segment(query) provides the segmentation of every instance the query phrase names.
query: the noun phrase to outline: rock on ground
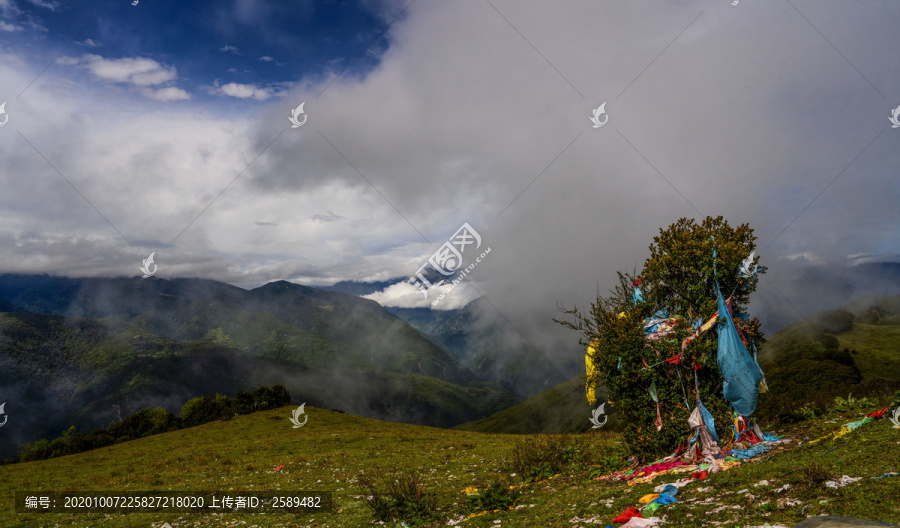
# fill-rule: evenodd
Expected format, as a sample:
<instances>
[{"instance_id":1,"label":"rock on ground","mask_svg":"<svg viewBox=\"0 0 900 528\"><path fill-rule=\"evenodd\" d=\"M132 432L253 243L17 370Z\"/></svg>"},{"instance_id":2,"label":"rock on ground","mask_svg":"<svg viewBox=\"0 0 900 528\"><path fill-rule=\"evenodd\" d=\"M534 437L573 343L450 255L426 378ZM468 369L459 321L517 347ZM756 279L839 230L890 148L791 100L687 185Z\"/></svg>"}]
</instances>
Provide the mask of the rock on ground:
<instances>
[{"instance_id":1,"label":"rock on ground","mask_svg":"<svg viewBox=\"0 0 900 528\"><path fill-rule=\"evenodd\" d=\"M857 528L896 527L900 528L900 525L884 522L855 518L835 516L822 516L820 517L811 517L793 526L792 528Z\"/></svg>"}]
</instances>

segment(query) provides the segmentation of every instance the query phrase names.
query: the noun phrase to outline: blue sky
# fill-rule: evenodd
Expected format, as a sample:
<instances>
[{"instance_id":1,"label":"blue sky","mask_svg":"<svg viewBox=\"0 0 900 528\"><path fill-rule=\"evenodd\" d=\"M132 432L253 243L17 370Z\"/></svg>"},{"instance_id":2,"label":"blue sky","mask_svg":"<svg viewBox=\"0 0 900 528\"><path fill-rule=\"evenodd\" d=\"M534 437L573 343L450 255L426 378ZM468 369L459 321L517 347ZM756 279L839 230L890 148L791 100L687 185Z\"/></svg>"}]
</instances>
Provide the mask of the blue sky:
<instances>
[{"instance_id":1,"label":"blue sky","mask_svg":"<svg viewBox=\"0 0 900 528\"><path fill-rule=\"evenodd\" d=\"M73 77L83 80L92 79L125 87L135 85L151 90L151 96L173 101L184 100L206 101L217 96L266 100L300 80L325 76L326 72L337 69L349 76L363 75L377 63L378 57L388 46L388 36L379 37L400 12L379 11L377 5L366 5L362 2L320 2L295 0L280 2L237 1L231 2L159 0L129 1L8 1L3 9L5 43L24 52L21 57L35 64L51 64L62 49L64 57L92 56L77 62L87 70ZM141 58L156 76L149 75L143 81L127 76L125 70ZM215 85L234 87L210 94L207 87ZM156 95L162 89L169 95Z\"/></svg>"},{"instance_id":2,"label":"blue sky","mask_svg":"<svg viewBox=\"0 0 900 528\"><path fill-rule=\"evenodd\" d=\"M140 276L141 261L154 251L159 277L206 277L249 288L280 279L315 285L410 276L466 221L493 252L440 307L455 308L483 292L506 318L542 334L557 304L584 304L615 281L615 271L641 266L654 234L681 217L724 216L733 225L749 223L758 236L757 253L771 272L759 295L791 314L805 292L789 287L806 266L843 267L864 261L899 261L900 132L888 119L900 102L900 3L886 1L800 0L704 0L609 2L574 0L550 3L507 0L314 2L263 0L230 0L221 2L0 0L0 97L9 120L0 131L0 271L93 276ZM430 306L413 285L400 285L375 297L385 305ZM593 129L591 111L604 103L609 122ZM289 117L302 101L308 121L293 129Z\"/></svg>"}]
</instances>

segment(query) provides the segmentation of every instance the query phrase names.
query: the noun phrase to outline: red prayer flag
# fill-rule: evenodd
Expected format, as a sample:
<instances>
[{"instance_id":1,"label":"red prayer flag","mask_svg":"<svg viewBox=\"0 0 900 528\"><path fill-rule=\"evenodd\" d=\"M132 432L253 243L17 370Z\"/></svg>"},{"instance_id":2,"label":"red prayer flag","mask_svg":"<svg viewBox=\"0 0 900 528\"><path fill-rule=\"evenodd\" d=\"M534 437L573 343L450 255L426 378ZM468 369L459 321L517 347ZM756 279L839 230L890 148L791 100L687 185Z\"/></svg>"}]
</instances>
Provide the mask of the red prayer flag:
<instances>
[{"instance_id":1,"label":"red prayer flag","mask_svg":"<svg viewBox=\"0 0 900 528\"><path fill-rule=\"evenodd\" d=\"M627 522L630 518L634 517L643 518L640 512L636 507L630 507L622 513L616 517L612 519L612 522L618 523L622 523Z\"/></svg>"}]
</instances>

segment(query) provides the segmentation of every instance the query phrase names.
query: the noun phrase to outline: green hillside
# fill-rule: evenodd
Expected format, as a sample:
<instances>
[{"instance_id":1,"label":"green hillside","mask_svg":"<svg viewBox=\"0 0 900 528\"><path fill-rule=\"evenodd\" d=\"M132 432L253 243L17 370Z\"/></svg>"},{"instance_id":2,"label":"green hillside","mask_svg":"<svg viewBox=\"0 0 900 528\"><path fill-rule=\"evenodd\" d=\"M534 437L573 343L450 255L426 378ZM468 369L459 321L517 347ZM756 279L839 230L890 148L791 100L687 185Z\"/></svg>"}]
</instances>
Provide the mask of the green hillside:
<instances>
[{"instance_id":1,"label":"green hillside","mask_svg":"<svg viewBox=\"0 0 900 528\"><path fill-rule=\"evenodd\" d=\"M0 402L5 402L10 424L0 430L0 458L14 456L18 444L56 436L74 424L83 433L145 407L161 406L174 413L191 397L220 393L232 396L239 390L281 384L288 388L294 401L382 419L447 427L489 415L519 402L516 398L492 384L473 380L461 384L412 372L401 365L374 365L362 360L353 364L330 363L327 357L310 355L297 362L270 356L257 356L211 342L181 342L147 332L127 324L88 319L16 312L0 313ZM411 354L410 360L422 361Z\"/></svg>"},{"instance_id":2,"label":"green hillside","mask_svg":"<svg viewBox=\"0 0 900 528\"><path fill-rule=\"evenodd\" d=\"M894 297L871 297L857 300L840 309L822 312L790 325L773 335L759 352L759 362L766 376L770 392L761 396L758 415L764 418L773 419L809 403L820 408L837 396L847 397L851 393L856 396L889 394L900 388L900 296Z\"/></svg>"},{"instance_id":3,"label":"green hillside","mask_svg":"<svg viewBox=\"0 0 900 528\"><path fill-rule=\"evenodd\" d=\"M377 421L306 406L307 424L294 430L288 419L293 409L286 407L122 443L101 449L55 459L0 466L0 517L7 528L34 528L58 525L97 528L158 528L168 521L173 528L241 526L263 528L295 528L307 526L360 528L376 520L366 505L367 490L359 484L365 474L382 483L395 478L417 480L421 497L435 501L435 520L420 526L511 527L532 527L605 525L668 478L634 486L591 478L622 453L617 435L606 432L571 436L578 448L554 478L529 484L510 466L527 437L467 432ZM748 463L680 489L677 502L658 513L667 517L667 526L697 526L697 518L730 526L790 525L819 514L845 515L895 522L900 521L900 478L871 479L895 469L896 463L874 454L893 452L900 437L887 420L873 422L834 442L796 448L797 440L816 438L871 410L865 409L853 413L829 414L826 420L803 423L781 432L796 440L761 463ZM57 514L13 513L13 492L21 490L116 491L333 491L334 513L272 514L202 513ZM465 487L483 488L496 479L522 486L509 511L492 512L463 521L469 513L480 510L466 502ZM845 474L863 479L855 484L837 489L826 488L824 480ZM775 489L790 484L788 491L777 493Z\"/></svg>"},{"instance_id":4,"label":"green hillside","mask_svg":"<svg viewBox=\"0 0 900 528\"><path fill-rule=\"evenodd\" d=\"M852 331L837 335L841 348L847 347L857 352L854 356L855 364L859 367L864 381L881 378L900 379L900 320L889 324L872 325L855 323Z\"/></svg>"},{"instance_id":5,"label":"green hillside","mask_svg":"<svg viewBox=\"0 0 900 528\"><path fill-rule=\"evenodd\" d=\"M458 430L488 433L523 434L552 434L581 433L591 430L592 425L589 419L593 410L586 399L584 388L584 378L580 376L571 379L537 395L515 406L483 419L459 425L453 428ZM606 431L619 429L620 424L614 411L602 429ZM601 388L597 392L599 403L605 401L606 396L605 389Z\"/></svg>"},{"instance_id":6,"label":"green hillside","mask_svg":"<svg viewBox=\"0 0 900 528\"><path fill-rule=\"evenodd\" d=\"M433 376L452 383L463 384L477 380L475 375L414 329L373 301L340 292L324 291L283 281L276 281L249 291L216 281L200 279L74 278L23 275L0 275L0 298L33 313L97 319L136 326L147 332L179 341L208 341L253 355L293 361L315 368L326 368L330 370L368 368L374 365L389 371Z\"/></svg>"}]
</instances>

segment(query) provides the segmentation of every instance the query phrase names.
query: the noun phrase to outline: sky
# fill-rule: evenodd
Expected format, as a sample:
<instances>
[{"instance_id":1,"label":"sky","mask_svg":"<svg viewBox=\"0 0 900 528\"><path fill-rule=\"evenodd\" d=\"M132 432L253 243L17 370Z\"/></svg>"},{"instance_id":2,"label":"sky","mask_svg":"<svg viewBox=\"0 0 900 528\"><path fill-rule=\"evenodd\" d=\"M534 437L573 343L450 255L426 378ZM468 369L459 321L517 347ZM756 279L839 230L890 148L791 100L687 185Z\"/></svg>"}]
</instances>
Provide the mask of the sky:
<instances>
[{"instance_id":1,"label":"sky","mask_svg":"<svg viewBox=\"0 0 900 528\"><path fill-rule=\"evenodd\" d=\"M545 351L578 338L553 324L558 304L583 306L613 286L617 272L641 268L654 235L682 217L722 216L733 225L748 224L755 230L760 263L770 269L754 301L771 329L821 308L805 301L803 279L811 270L847 269L858 263L899 261L900 131L889 120L900 103L900 4L891 0L691 0L653 1L389 0L325 1L275 0L178 1L158 0L0 0L0 122L0 272L92 276L141 276L142 262L153 252L156 278L206 277L250 289L278 279L314 286L412 276L453 238L465 223L481 238L458 255L468 271L463 281L434 306L445 284L424 294L407 282L370 296L385 305L452 309L484 295L500 317ZM877 291L897 294L896 283L876 287Z\"/></svg>"}]
</instances>

